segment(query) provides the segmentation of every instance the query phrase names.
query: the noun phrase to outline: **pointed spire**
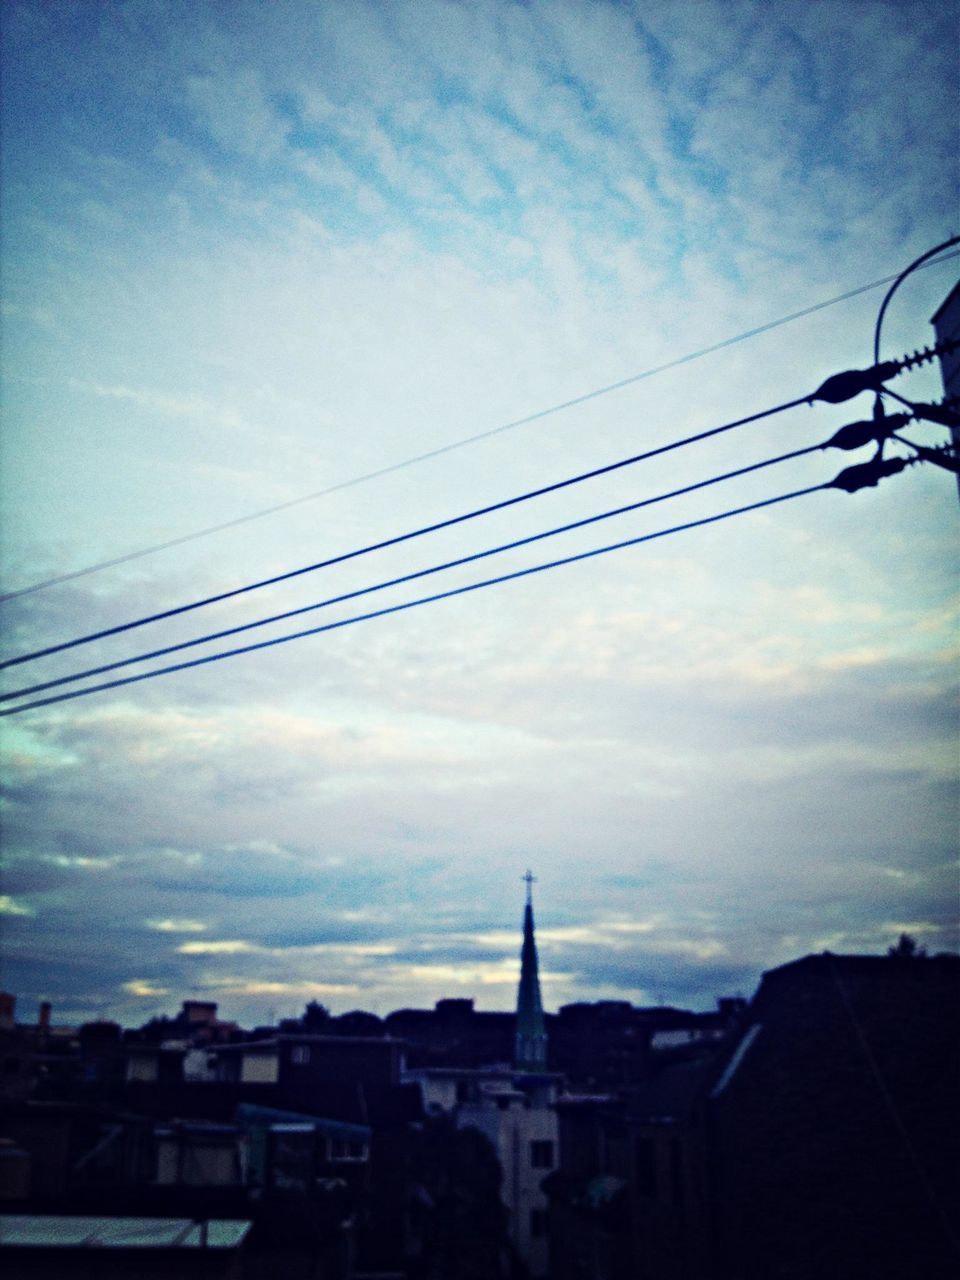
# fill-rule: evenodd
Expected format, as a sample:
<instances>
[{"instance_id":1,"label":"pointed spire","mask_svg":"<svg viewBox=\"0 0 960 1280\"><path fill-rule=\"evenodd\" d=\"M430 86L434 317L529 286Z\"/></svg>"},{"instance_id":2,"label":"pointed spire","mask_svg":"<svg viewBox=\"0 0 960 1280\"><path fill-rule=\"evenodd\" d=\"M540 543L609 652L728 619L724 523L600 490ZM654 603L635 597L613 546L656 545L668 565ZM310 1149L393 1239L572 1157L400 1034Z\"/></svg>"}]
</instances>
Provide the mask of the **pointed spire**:
<instances>
[{"instance_id":1,"label":"pointed spire","mask_svg":"<svg viewBox=\"0 0 960 1280\"><path fill-rule=\"evenodd\" d=\"M516 1066L518 1070L533 1072L546 1072L546 1036L540 989L532 903L532 886L535 878L529 870L523 878L527 887L523 927L523 939L521 955L521 973L517 1001Z\"/></svg>"}]
</instances>

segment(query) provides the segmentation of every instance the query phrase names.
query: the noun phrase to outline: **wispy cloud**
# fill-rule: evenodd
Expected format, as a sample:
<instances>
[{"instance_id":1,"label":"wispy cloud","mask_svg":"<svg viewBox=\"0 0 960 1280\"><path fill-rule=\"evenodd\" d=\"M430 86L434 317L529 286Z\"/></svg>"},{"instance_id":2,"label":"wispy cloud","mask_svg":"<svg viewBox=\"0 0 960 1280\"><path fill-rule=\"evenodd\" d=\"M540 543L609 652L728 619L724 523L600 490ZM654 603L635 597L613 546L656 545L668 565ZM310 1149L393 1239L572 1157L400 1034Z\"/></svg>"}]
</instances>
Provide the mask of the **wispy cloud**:
<instances>
[{"instance_id":1,"label":"wispy cloud","mask_svg":"<svg viewBox=\"0 0 960 1280\"><path fill-rule=\"evenodd\" d=\"M191 919L163 919L161 920L149 920L145 922L147 928L157 932L166 933L187 933L204 932L209 926L204 922Z\"/></svg>"},{"instance_id":2,"label":"wispy cloud","mask_svg":"<svg viewBox=\"0 0 960 1280\"><path fill-rule=\"evenodd\" d=\"M213 940L198 942L184 942L177 949L180 954L187 955L231 955L243 953L249 953L259 949L245 940Z\"/></svg>"},{"instance_id":3,"label":"wispy cloud","mask_svg":"<svg viewBox=\"0 0 960 1280\"><path fill-rule=\"evenodd\" d=\"M20 0L8 22L4 159L16 177L4 202L6 371L3 543L17 585L351 479L607 384L893 271L945 234L955 218L955 131L939 105L953 83L951 22L942 5L872 6L730 3L308 4L189 6L168 25L106 11L95 24L59 24L47 4ZM24 717L6 731L4 947L12 984L28 999L54 989L89 1014L98 987L140 1018L196 990L253 1019L311 998L376 1008L480 991L492 1007L510 1007L517 970L519 872L534 865L547 999L663 997L702 1004L821 941L883 950L902 919L934 949L955 944L955 546L949 478L919 467L863 495L821 494L567 569ZM313 562L651 447L808 391L829 372L867 362L878 296L866 295L601 399L214 538L5 605L12 644L23 651ZM96 663L352 590L820 441L867 407L807 408L277 588L103 642ZM820 453L617 519L608 540L637 536L832 477L841 461ZM885 320L890 352L922 346L953 266L907 282ZM493 572L592 547L607 539L598 527L487 561ZM80 650L47 659L40 679L74 671ZM924 399L940 394L933 370L910 375ZM467 568L436 577L438 588L474 580Z\"/></svg>"},{"instance_id":4,"label":"wispy cloud","mask_svg":"<svg viewBox=\"0 0 960 1280\"><path fill-rule=\"evenodd\" d=\"M217 405L199 396L188 396L146 388L138 388L120 385L107 386L95 383L78 384L79 389L101 398L129 402L138 407L165 417L180 418L228 429L242 428L247 425L242 415L233 408Z\"/></svg>"},{"instance_id":5,"label":"wispy cloud","mask_svg":"<svg viewBox=\"0 0 960 1280\"><path fill-rule=\"evenodd\" d=\"M12 916L32 917L37 914L35 909L29 905L18 901L9 895L4 894L0 896L0 914Z\"/></svg>"},{"instance_id":6,"label":"wispy cloud","mask_svg":"<svg viewBox=\"0 0 960 1280\"><path fill-rule=\"evenodd\" d=\"M249 979L237 977L212 978L207 985L209 989L225 997L242 998L270 996L299 1000L311 1000L321 997L349 996L358 993L359 987L349 984L309 982L284 982L260 979Z\"/></svg>"},{"instance_id":7,"label":"wispy cloud","mask_svg":"<svg viewBox=\"0 0 960 1280\"><path fill-rule=\"evenodd\" d=\"M171 994L169 988L160 986L148 980L142 979L132 979L122 984L122 989L131 995L140 999L162 998Z\"/></svg>"}]
</instances>

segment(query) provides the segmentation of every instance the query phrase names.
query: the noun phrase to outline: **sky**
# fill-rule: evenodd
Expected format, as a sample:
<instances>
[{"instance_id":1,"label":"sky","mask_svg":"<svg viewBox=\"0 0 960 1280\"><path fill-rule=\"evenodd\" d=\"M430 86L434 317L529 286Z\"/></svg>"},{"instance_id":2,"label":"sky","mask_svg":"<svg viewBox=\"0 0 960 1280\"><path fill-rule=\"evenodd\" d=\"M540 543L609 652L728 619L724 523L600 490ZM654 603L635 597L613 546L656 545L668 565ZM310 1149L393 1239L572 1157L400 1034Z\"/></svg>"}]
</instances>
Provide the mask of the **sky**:
<instances>
[{"instance_id":1,"label":"sky","mask_svg":"<svg viewBox=\"0 0 960 1280\"><path fill-rule=\"evenodd\" d=\"M3 586L10 593L328 489L285 510L4 601L4 655L18 655L363 547L812 393L829 374L871 364L878 287L665 371L636 376L896 273L956 230L956 6L942 3L551 0L547 3L184 0L12 1L3 6ZM814 951L882 952L906 930L931 951L957 949L957 478L919 465L856 495L828 490L562 567L237 657L3 718L2 980L25 1019L47 998L61 1023L109 1016L132 1026L200 997L246 1025L299 1013L307 1001L377 1012L470 995L482 1010L514 1006L526 868L533 870L544 1006L607 998L708 1009L719 995L752 993L763 971ZM819 443L873 409L869 394L841 406L805 405L464 524L3 672L11 690L325 600ZM444 591L824 483L871 453L827 450L245 635L248 643ZM896 293L883 326L884 357L932 342L930 318L957 278L957 259L913 273ZM940 374L927 366L890 384L906 396L936 399ZM618 389L496 431L622 381ZM914 439L939 443L938 427L914 426Z\"/></svg>"}]
</instances>

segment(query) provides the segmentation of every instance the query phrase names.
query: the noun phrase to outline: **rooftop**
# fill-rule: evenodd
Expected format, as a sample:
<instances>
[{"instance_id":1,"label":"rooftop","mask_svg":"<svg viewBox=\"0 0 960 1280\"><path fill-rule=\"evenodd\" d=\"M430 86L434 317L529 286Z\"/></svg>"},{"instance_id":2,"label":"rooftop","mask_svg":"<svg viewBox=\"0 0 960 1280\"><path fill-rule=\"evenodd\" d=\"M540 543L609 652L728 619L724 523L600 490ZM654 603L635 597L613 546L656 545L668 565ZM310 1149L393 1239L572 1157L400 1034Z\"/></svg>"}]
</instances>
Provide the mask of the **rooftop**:
<instances>
[{"instance_id":1,"label":"rooftop","mask_svg":"<svg viewBox=\"0 0 960 1280\"><path fill-rule=\"evenodd\" d=\"M46 1215L0 1215L0 1247L55 1248L166 1249L193 1249L198 1248L227 1249L239 1247L253 1225L248 1220L212 1220L205 1223L190 1219L134 1218Z\"/></svg>"}]
</instances>

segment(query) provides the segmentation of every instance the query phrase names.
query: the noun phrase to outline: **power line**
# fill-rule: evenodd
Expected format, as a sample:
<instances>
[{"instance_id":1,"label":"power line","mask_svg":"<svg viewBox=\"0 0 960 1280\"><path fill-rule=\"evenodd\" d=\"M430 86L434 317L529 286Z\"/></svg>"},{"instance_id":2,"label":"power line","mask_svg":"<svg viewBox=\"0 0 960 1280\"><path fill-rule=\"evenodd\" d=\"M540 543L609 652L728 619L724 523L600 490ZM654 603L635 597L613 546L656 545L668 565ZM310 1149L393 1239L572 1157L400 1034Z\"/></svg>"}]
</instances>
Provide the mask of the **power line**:
<instances>
[{"instance_id":1,"label":"power line","mask_svg":"<svg viewBox=\"0 0 960 1280\"><path fill-rule=\"evenodd\" d=\"M885 382L907 369L915 368L960 345L960 339L949 339L934 346L864 369L850 369L831 375L815 390L804 396L646 451L485 506L325 560L146 616L0 662L0 669L30 661L203 607L312 572L470 520L657 456L795 407L802 403L812 404L817 400L837 405L867 390L883 392ZM870 468L862 467L851 471L852 492L866 483L860 474L866 475Z\"/></svg>"},{"instance_id":2,"label":"power line","mask_svg":"<svg viewBox=\"0 0 960 1280\"><path fill-rule=\"evenodd\" d=\"M588 560L602 555L717 522L831 488L832 481L783 494L643 535L448 590L297 632L154 669L0 710L0 716L7 716L152 679L164 675L220 661L227 658L266 649L298 639L339 629L362 622L406 611L424 605L451 598L567 565Z\"/></svg>"},{"instance_id":3,"label":"power line","mask_svg":"<svg viewBox=\"0 0 960 1280\"><path fill-rule=\"evenodd\" d=\"M882 325L888 307L895 293L906 278L911 274L925 265L939 253L960 243L960 235L953 235L945 241L919 256L898 274L891 285L881 304L875 325L874 340L874 364L878 363L880 358L879 354L880 348ZM948 257L957 256L951 253Z\"/></svg>"},{"instance_id":4,"label":"power line","mask_svg":"<svg viewBox=\"0 0 960 1280\"><path fill-rule=\"evenodd\" d=\"M103 629L0 662L0 669L4 669L163 620L322 569L487 515L661 455L799 406L812 398L807 395L666 444L528 491L360 548L248 584Z\"/></svg>"},{"instance_id":5,"label":"power line","mask_svg":"<svg viewBox=\"0 0 960 1280\"><path fill-rule=\"evenodd\" d=\"M430 576L439 572L465 565L656 504L731 479L820 451L827 446L819 444L796 450L639 501L612 509L531 535L320 601L205 635L36 684L0 695L0 702L23 697L110 672L140 662L149 661L200 645L243 633Z\"/></svg>"},{"instance_id":6,"label":"power line","mask_svg":"<svg viewBox=\"0 0 960 1280\"><path fill-rule=\"evenodd\" d=\"M777 328L899 279L899 275L890 275L860 286L651 368L523 417L474 434L310 493L111 558L82 567L0 595L2 603L213 535L388 475L575 407ZM959 255L955 252L924 263L922 267L933 266Z\"/></svg>"}]
</instances>

